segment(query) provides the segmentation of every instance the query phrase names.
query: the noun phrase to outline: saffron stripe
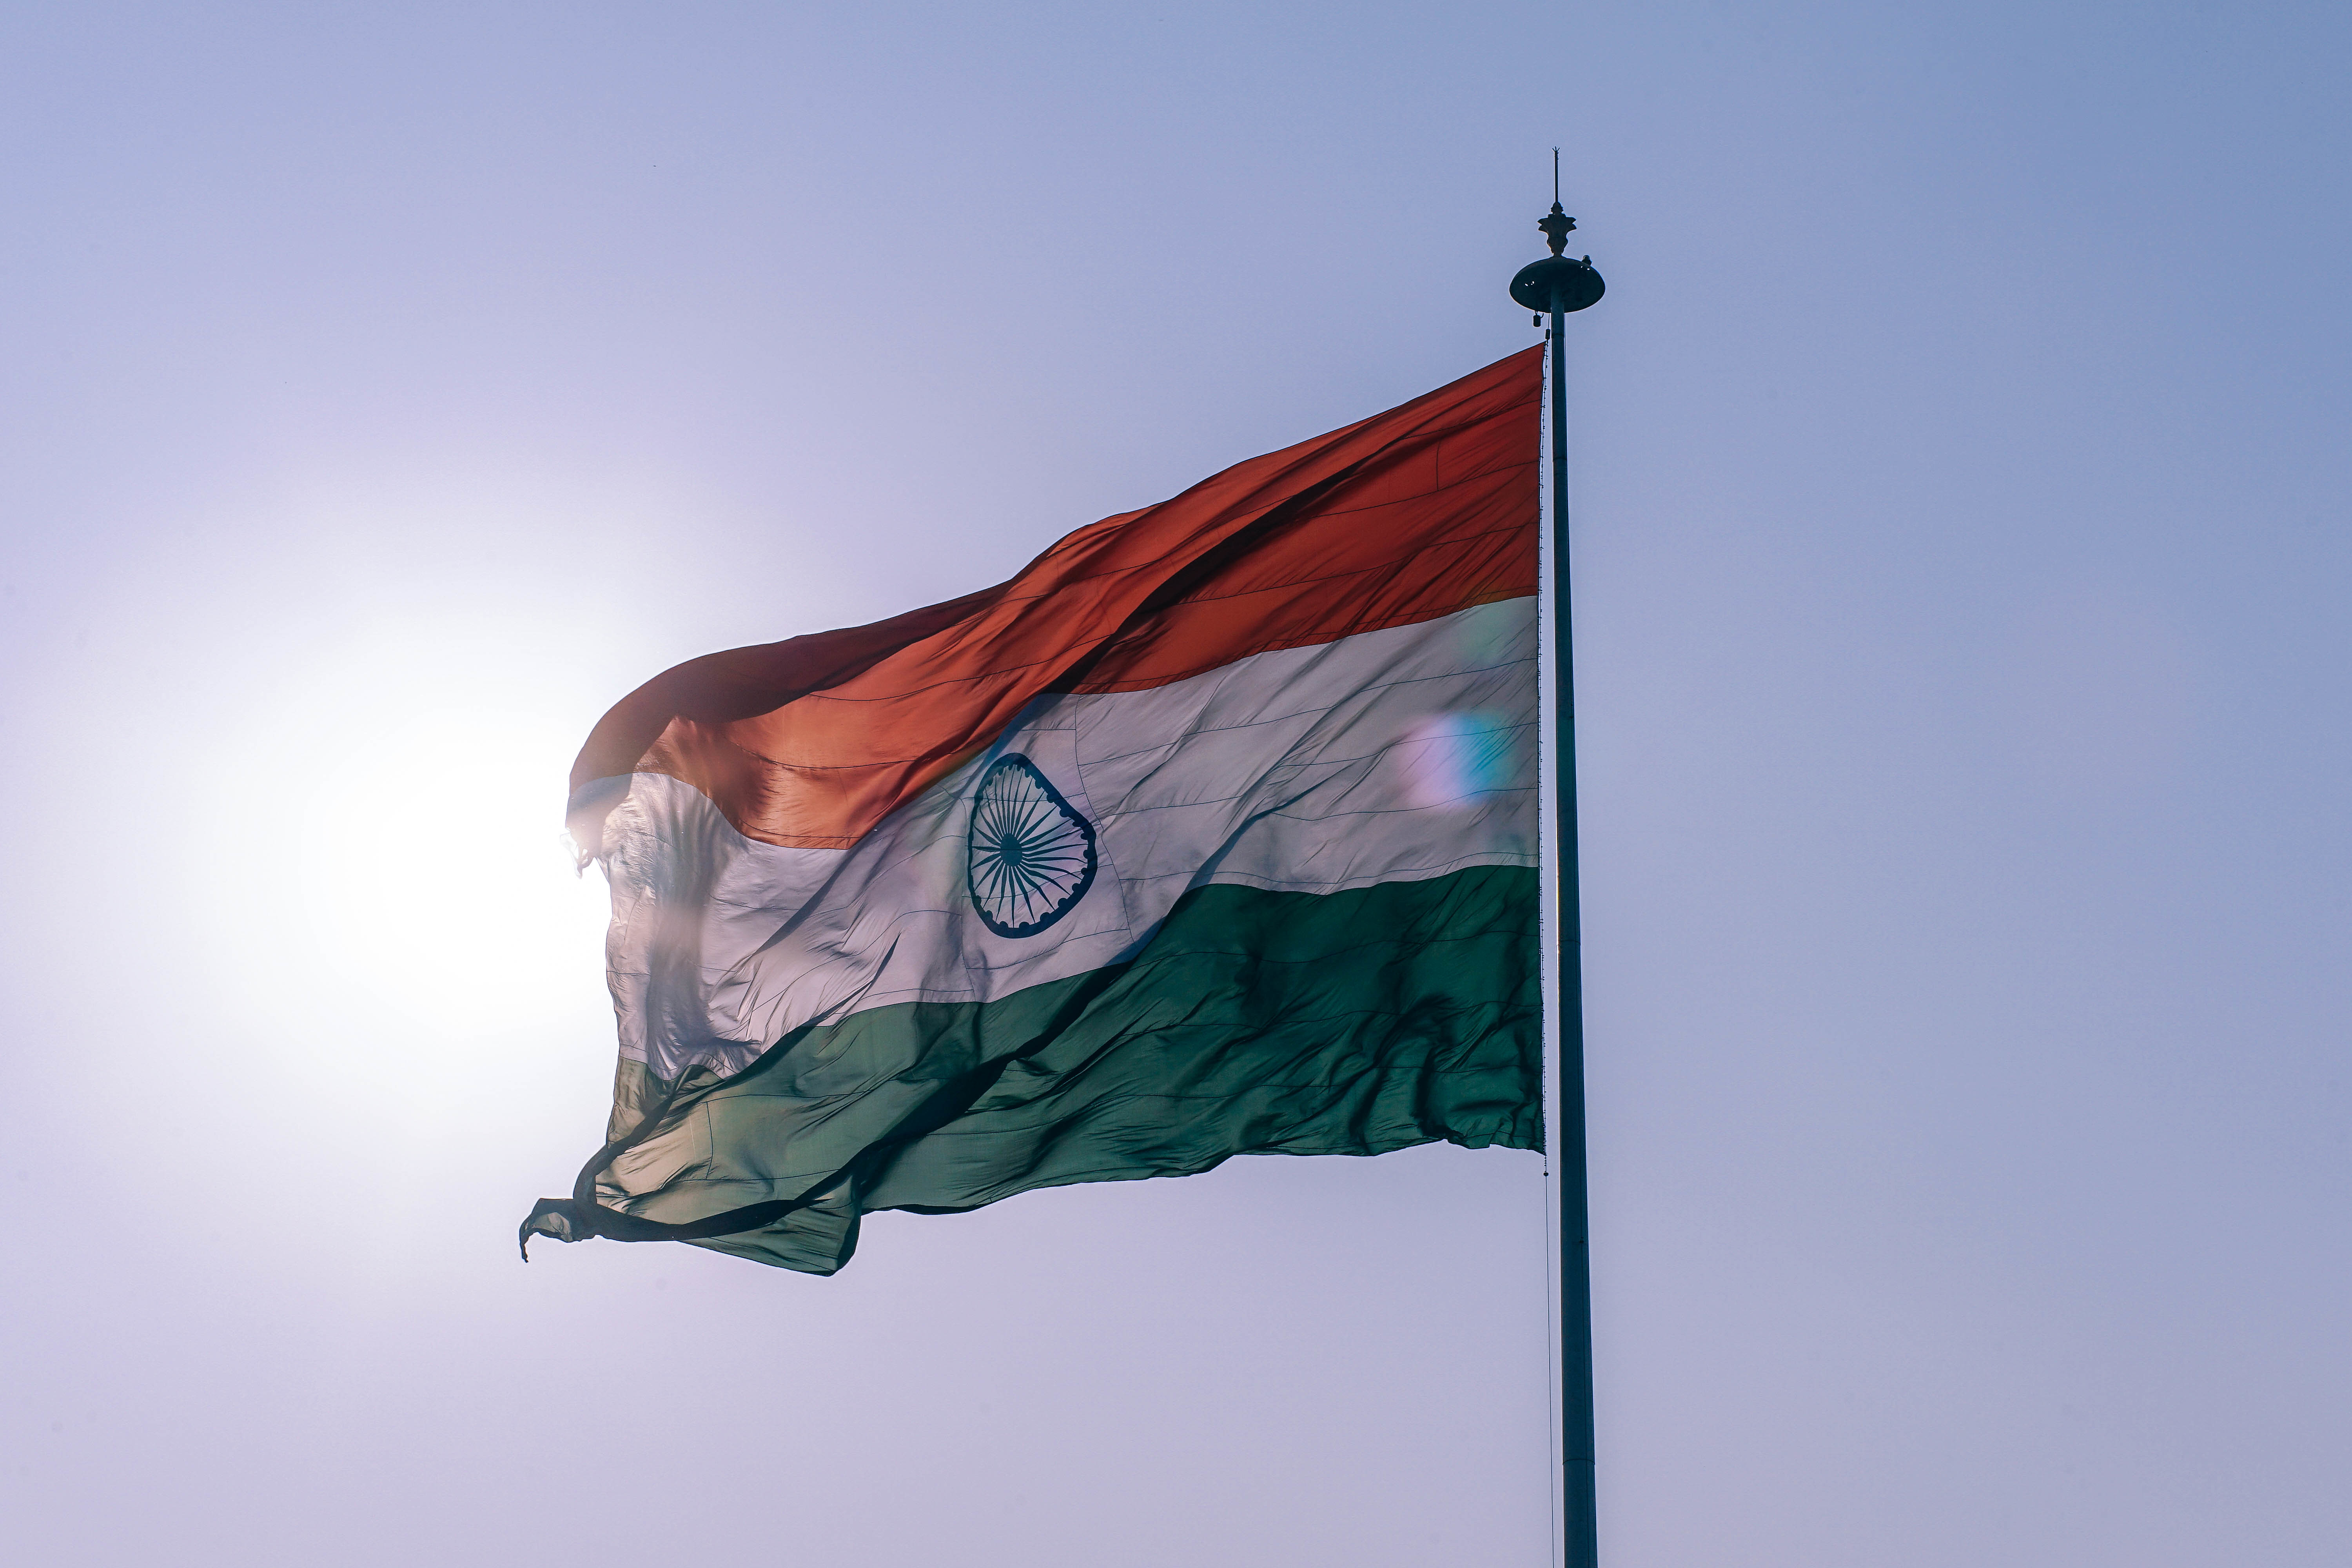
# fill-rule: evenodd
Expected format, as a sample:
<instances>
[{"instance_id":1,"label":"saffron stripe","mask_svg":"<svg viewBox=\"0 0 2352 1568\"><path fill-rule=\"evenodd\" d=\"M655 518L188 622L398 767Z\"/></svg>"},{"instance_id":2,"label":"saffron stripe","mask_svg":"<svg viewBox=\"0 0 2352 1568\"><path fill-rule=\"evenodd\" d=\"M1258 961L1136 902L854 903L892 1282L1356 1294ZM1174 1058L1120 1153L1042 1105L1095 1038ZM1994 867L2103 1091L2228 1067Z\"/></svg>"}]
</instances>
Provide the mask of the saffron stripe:
<instances>
[{"instance_id":1,"label":"saffron stripe","mask_svg":"<svg viewBox=\"0 0 2352 1568\"><path fill-rule=\"evenodd\" d=\"M573 769L574 834L593 854L612 800L585 786L637 772L671 774L706 795L745 837L781 847L843 848L993 740L1036 696L1057 689L1099 692L1144 689L1267 650L1305 647L1535 593L1540 355L1529 349L1388 413L1229 469L1164 503L1077 530L1003 585L874 625L710 656L668 671L616 705L595 728Z\"/></svg>"}]
</instances>

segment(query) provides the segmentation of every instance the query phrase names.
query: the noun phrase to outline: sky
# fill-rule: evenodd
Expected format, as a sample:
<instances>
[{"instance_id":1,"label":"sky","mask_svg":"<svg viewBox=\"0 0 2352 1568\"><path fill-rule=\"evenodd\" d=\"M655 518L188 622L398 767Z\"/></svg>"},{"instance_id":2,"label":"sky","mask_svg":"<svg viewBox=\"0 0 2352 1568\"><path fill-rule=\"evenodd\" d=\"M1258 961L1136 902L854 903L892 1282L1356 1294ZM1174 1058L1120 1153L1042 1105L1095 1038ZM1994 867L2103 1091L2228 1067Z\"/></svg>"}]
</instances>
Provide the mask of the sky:
<instances>
[{"instance_id":1,"label":"sky","mask_svg":"<svg viewBox=\"0 0 2352 1568\"><path fill-rule=\"evenodd\" d=\"M607 704L683 658L878 617L996 582L1066 531L1422 393L1536 341L1504 285L1540 248L1552 146L1608 297L1570 328L1602 1561L1644 1568L2317 1568L2352 1561L2349 704L2352 16L2319 4L1745 5L632 5L0 7L0 724L14 744L0 933L9 1237L0 1284L0 1517L28 1564L609 1564L1541 1565L1553 1549L1542 1160L1439 1146L1368 1161L1243 1159L1201 1177L1037 1192L965 1216L876 1215L848 1270L815 1279L677 1245L513 1247L531 1200L562 1192L603 1131L613 1058L598 876L575 879L558 836L570 758Z\"/></svg>"}]
</instances>

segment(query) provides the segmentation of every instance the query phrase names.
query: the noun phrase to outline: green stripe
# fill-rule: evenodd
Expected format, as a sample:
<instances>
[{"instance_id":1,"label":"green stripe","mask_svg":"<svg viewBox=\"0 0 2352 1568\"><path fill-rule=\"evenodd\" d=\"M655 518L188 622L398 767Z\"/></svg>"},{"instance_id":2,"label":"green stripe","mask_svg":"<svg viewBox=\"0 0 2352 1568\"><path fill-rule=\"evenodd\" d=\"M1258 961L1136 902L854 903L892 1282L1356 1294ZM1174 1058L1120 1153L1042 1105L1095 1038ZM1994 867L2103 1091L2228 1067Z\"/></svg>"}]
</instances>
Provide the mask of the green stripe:
<instances>
[{"instance_id":1,"label":"green stripe","mask_svg":"<svg viewBox=\"0 0 2352 1568\"><path fill-rule=\"evenodd\" d=\"M617 1159L599 1191L603 1202L643 1218L677 1224L774 1199L805 1203L761 1229L694 1242L806 1272L832 1273L851 1255L859 1213L888 1208L950 1213L1046 1185L1201 1173L1238 1153L1374 1154L1430 1142L1541 1147L1537 877L1525 868L1475 868L1440 878L1320 896L1215 885L1190 892L1132 961L982 1004L898 1004L785 1041L744 1073L702 1091L688 1084L657 1131ZM624 1102L651 1104L666 1086L634 1084Z\"/></svg>"}]
</instances>

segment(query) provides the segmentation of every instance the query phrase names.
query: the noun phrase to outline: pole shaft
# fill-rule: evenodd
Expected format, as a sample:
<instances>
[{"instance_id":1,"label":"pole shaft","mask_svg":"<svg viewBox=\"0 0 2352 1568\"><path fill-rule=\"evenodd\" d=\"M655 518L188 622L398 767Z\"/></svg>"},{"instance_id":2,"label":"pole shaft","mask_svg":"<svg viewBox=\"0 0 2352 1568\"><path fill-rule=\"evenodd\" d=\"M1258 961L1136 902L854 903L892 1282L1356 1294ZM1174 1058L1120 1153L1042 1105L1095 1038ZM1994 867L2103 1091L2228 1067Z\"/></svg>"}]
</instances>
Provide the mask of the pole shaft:
<instances>
[{"instance_id":1,"label":"pole shaft","mask_svg":"<svg viewBox=\"0 0 2352 1568\"><path fill-rule=\"evenodd\" d=\"M1557 709L1554 794L1558 864L1559 998L1557 1079L1559 1114L1557 1167L1559 1173L1561 1389L1565 1568L1597 1568L1597 1547L1591 1282L1589 1250L1573 650L1566 445L1567 426L1563 312L1555 309L1550 314L1549 369L1552 647Z\"/></svg>"}]
</instances>

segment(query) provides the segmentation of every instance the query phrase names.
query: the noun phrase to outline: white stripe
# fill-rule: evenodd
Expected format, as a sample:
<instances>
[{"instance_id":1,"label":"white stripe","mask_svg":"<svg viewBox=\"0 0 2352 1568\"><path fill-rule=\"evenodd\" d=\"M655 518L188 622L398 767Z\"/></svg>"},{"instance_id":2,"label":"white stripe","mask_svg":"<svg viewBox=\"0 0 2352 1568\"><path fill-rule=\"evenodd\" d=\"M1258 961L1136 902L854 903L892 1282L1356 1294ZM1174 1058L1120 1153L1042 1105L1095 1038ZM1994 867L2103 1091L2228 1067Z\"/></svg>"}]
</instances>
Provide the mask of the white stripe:
<instances>
[{"instance_id":1,"label":"white stripe","mask_svg":"<svg viewBox=\"0 0 2352 1568\"><path fill-rule=\"evenodd\" d=\"M697 1063L731 1075L791 1029L887 1004L985 1000L1129 957L1188 889L1213 882L1318 893L1437 876L1472 865L1538 865L1536 601L1521 598L1315 647L1257 655L1183 681L1130 693L1046 697L1033 705L994 746L900 809L849 850L783 848L743 838L700 792L664 774L635 774L605 825L604 860L614 902L607 954L624 1052L666 1079ZM1028 936L998 936L977 916L967 884L973 796L993 762L1021 754L1095 829L1096 879L1065 916Z\"/></svg>"}]
</instances>

